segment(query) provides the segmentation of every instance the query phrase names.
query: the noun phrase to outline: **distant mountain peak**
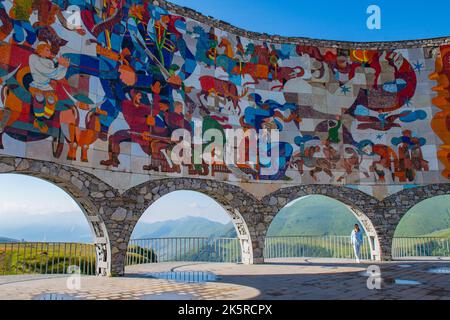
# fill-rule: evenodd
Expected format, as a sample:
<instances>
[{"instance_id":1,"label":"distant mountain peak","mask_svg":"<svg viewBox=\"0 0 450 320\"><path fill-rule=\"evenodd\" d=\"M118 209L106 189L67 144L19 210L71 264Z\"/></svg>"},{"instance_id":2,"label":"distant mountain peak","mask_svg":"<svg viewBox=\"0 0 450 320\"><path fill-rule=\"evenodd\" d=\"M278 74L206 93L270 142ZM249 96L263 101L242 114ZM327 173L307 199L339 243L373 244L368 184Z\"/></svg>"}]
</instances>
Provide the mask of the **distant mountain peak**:
<instances>
[{"instance_id":1,"label":"distant mountain peak","mask_svg":"<svg viewBox=\"0 0 450 320\"><path fill-rule=\"evenodd\" d=\"M0 243L6 243L15 242L19 242L19 240L6 237L0 236Z\"/></svg>"},{"instance_id":2,"label":"distant mountain peak","mask_svg":"<svg viewBox=\"0 0 450 320\"><path fill-rule=\"evenodd\" d=\"M211 220L205 217L193 216L187 216L178 219L162 221L151 223L140 221L136 227L131 238L147 238L170 237L205 237L216 236L218 237L230 234L230 228L234 229L232 222L225 224Z\"/></svg>"}]
</instances>

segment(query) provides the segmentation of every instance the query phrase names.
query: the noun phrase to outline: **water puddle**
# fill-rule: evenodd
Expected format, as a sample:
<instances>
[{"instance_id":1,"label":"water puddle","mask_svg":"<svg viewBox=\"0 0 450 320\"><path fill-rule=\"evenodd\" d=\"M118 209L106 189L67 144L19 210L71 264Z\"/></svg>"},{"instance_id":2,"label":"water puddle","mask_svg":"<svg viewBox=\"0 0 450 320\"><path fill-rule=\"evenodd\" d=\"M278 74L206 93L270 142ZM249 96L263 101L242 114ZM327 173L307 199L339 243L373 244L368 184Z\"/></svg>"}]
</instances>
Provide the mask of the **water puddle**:
<instances>
[{"instance_id":1,"label":"water puddle","mask_svg":"<svg viewBox=\"0 0 450 320\"><path fill-rule=\"evenodd\" d=\"M195 300L197 299L194 295L186 293L166 292L167 293L162 293L154 294L144 295L139 298L141 300Z\"/></svg>"},{"instance_id":2,"label":"water puddle","mask_svg":"<svg viewBox=\"0 0 450 320\"><path fill-rule=\"evenodd\" d=\"M400 285L421 285L422 283L418 281L414 280L397 279L395 279L395 284Z\"/></svg>"},{"instance_id":3,"label":"water puddle","mask_svg":"<svg viewBox=\"0 0 450 320\"><path fill-rule=\"evenodd\" d=\"M172 280L179 282L190 283L200 283L217 281L218 277L214 274L209 272L197 271L183 271L179 272L172 272L150 273L145 276L157 279Z\"/></svg>"},{"instance_id":4,"label":"water puddle","mask_svg":"<svg viewBox=\"0 0 450 320\"><path fill-rule=\"evenodd\" d=\"M79 299L73 296L68 294L50 293L46 293L37 296L32 299L35 300L75 300L79 300Z\"/></svg>"},{"instance_id":5,"label":"water puddle","mask_svg":"<svg viewBox=\"0 0 450 320\"><path fill-rule=\"evenodd\" d=\"M323 266L320 268L325 269L338 269L338 267L334 266Z\"/></svg>"},{"instance_id":6,"label":"water puddle","mask_svg":"<svg viewBox=\"0 0 450 320\"><path fill-rule=\"evenodd\" d=\"M450 267L435 267L437 268L432 268L427 271L428 273L441 274L450 274Z\"/></svg>"}]
</instances>

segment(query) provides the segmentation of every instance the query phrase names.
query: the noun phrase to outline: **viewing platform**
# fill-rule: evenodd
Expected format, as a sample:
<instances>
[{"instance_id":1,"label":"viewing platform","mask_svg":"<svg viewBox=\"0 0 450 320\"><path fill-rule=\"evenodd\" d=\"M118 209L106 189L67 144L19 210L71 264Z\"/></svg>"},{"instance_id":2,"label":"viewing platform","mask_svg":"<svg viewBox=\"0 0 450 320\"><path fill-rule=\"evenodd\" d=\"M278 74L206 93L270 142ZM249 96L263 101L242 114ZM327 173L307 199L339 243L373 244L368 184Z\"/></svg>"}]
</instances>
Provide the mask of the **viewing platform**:
<instances>
[{"instance_id":1,"label":"viewing platform","mask_svg":"<svg viewBox=\"0 0 450 320\"><path fill-rule=\"evenodd\" d=\"M101 278L93 276L81 276L80 290L67 290L67 276L10 276L0 277L0 299L24 299L71 300L75 299L100 300L201 300L205 299L216 300L249 300L253 299L264 300L312 300L316 299L331 300L408 300L412 299L431 300L439 299L450 300L450 279L447 273L432 273L433 270L450 271L450 261L428 261L424 262L408 261L375 264L380 266L382 280L381 285L382 290L368 290L366 270L370 263L355 264L348 260L324 259L293 259L281 262L268 262L263 265L254 265L176 262L127 267L127 276L122 278ZM164 273L182 273L185 280L168 280L151 278L150 274ZM211 282L194 282L203 273L213 274L218 278Z\"/></svg>"}]
</instances>

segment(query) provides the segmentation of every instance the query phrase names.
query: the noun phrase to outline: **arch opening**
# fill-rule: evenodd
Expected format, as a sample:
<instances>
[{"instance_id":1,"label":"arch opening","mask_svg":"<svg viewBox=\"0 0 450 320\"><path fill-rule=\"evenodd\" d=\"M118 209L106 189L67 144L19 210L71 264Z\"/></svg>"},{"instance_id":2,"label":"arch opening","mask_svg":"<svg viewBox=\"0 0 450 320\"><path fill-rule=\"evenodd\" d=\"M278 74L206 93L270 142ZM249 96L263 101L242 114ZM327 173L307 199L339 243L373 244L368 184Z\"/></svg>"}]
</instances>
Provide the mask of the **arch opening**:
<instances>
[{"instance_id":1,"label":"arch opening","mask_svg":"<svg viewBox=\"0 0 450 320\"><path fill-rule=\"evenodd\" d=\"M266 259L281 258L336 258L345 259L356 258L349 238L355 224L360 226L364 234L364 241L361 251L361 257L366 260L380 260L379 246L377 234L371 220L360 210L356 206L347 204L341 201L328 196L317 194L311 194L298 197L292 200L275 215L269 226L266 237L264 255Z\"/></svg>"},{"instance_id":2,"label":"arch opening","mask_svg":"<svg viewBox=\"0 0 450 320\"><path fill-rule=\"evenodd\" d=\"M81 178L79 173L74 173L67 168L51 163L47 164L43 162L28 161L21 159L12 159L8 157L1 157L2 162L0 168L0 180L6 176L19 177L23 177L37 180L40 186L49 187L59 193L57 199L65 198L83 215L88 226L88 233L91 237L90 244L86 244L76 241L68 241L61 238L61 242L40 241L38 248L35 241L30 241L31 244L22 246L23 252L30 255L37 252L41 252L44 257L37 259L40 261L34 261L33 266L43 261L49 261L54 266L60 263L65 263L78 262L79 265L74 264L71 268L66 268L62 267L56 271L46 266L45 273L59 272L68 273L76 272L86 270L86 274L98 275L105 276L111 274L111 253L107 229L103 219L96 205L88 195L81 190L80 186L72 182L80 182L80 180L73 180L74 174ZM41 200L36 202L50 204L55 202L56 198L52 200L43 195ZM71 257L68 261L62 255L58 260L58 254L66 250ZM20 242L12 242L17 243L16 248L21 248ZM78 250L76 244L80 244ZM42 187L36 189L41 191ZM89 258L87 263L85 259ZM43 271L39 268L39 272Z\"/></svg>"},{"instance_id":3,"label":"arch opening","mask_svg":"<svg viewBox=\"0 0 450 320\"><path fill-rule=\"evenodd\" d=\"M250 234L245 221L239 211L221 198L223 194L219 196L199 190L181 189L164 192L157 196L140 217L132 232L127 251L126 265L131 265L161 262L186 261L199 262L221 262L250 264L252 260L252 248Z\"/></svg>"},{"instance_id":4,"label":"arch opening","mask_svg":"<svg viewBox=\"0 0 450 320\"><path fill-rule=\"evenodd\" d=\"M410 208L401 218L396 226L392 243L392 253L393 259L424 258L446 258L450 257L450 194L435 196L421 201Z\"/></svg>"}]
</instances>

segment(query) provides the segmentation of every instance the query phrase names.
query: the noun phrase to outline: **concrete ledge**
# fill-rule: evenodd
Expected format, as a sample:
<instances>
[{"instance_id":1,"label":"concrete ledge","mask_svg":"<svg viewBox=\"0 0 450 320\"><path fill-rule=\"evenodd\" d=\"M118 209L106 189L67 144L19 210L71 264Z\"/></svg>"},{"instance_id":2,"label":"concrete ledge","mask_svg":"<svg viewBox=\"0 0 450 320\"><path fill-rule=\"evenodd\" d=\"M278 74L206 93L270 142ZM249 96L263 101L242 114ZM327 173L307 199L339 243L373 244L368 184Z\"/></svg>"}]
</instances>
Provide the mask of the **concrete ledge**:
<instances>
[{"instance_id":1,"label":"concrete ledge","mask_svg":"<svg viewBox=\"0 0 450 320\"><path fill-rule=\"evenodd\" d=\"M326 47L348 49L365 49L369 50L386 49L416 48L419 47L438 47L444 45L450 45L450 36L426 39L394 41L378 42L363 42L341 41L314 39L303 37L288 37L277 35L270 35L266 33L261 33L249 31L233 26L228 23L210 16L206 16L192 9L186 7L182 7L164 0L158 0L153 3L158 5L176 14L181 15L205 24L228 32L236 35L254 40L271 42L272 43L289 43L309 46Z\"/></svg>"}]
</instances>

